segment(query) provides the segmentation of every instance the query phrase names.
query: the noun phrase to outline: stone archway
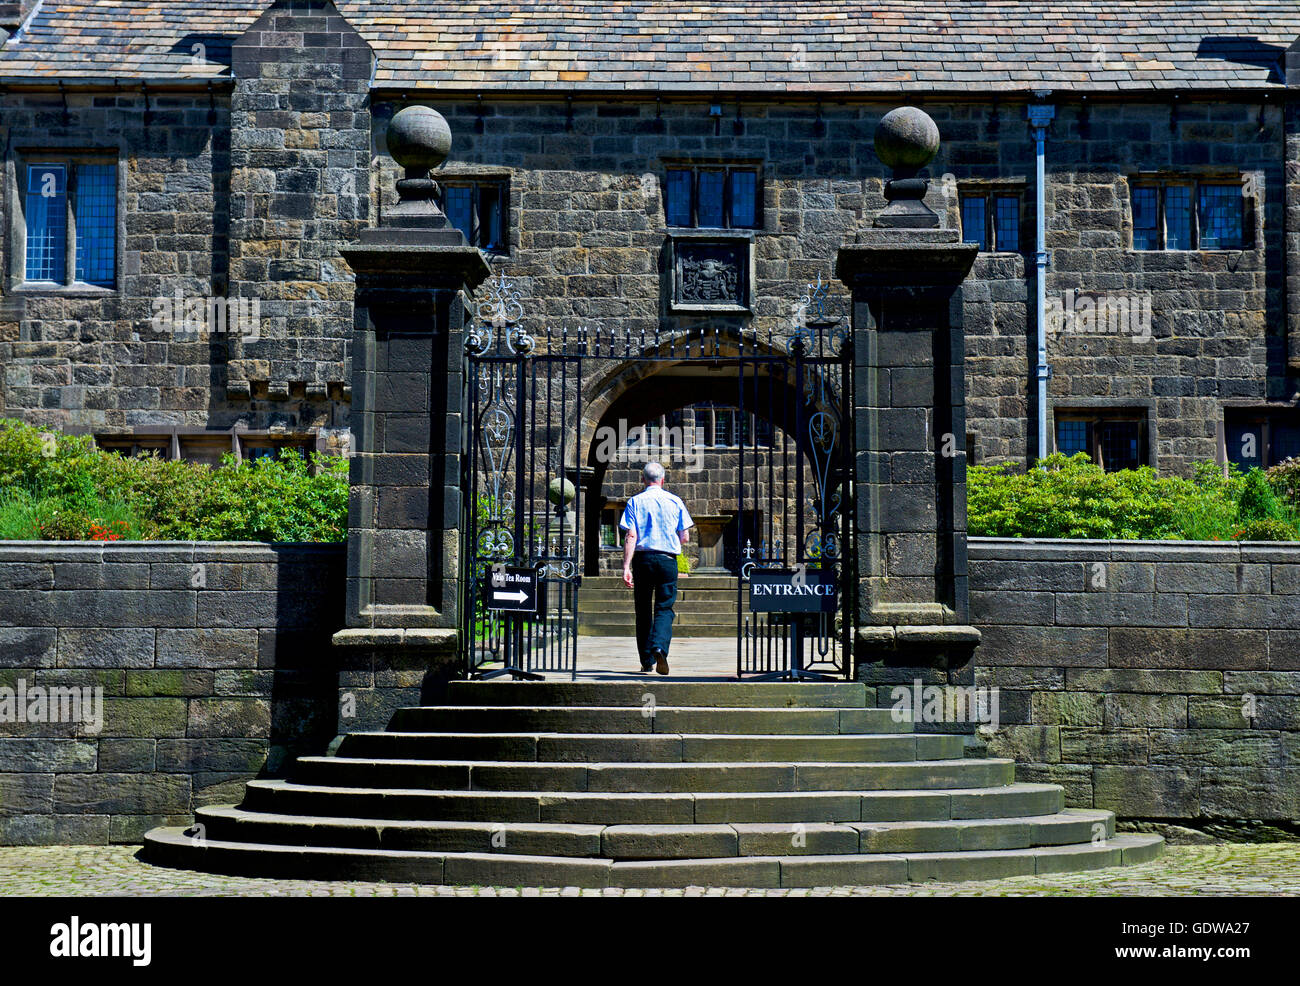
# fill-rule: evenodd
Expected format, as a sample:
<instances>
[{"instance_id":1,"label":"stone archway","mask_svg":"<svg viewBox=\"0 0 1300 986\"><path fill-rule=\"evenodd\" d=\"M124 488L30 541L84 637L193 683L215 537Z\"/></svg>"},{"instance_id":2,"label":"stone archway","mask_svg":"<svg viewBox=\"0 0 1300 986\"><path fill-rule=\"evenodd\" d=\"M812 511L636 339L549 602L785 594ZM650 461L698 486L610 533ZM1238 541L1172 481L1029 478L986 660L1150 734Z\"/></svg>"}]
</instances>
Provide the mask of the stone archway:
<instances>
[{"instance_id":1,"label":"stone archway","mask_svg":"<svg viewBox=\"0 0 1300 986\"><path fill-rule=\"evenodd\" d=\"M799 484L790 479L792 468L803 468L805 500L817 500L815 466L804 461L797 435L802 387L792 376L774 372L785 352L762 346L759 361L747 362L754 345L747 340L744 351L733 342L706 353L655 358L655 354L606 366L584 381L583 416L579 426L583 484L583 574L596 575L617 565L600 563L608 538L602 539L602 517L613 503L616 515L628 497L639 490L639 469L646 459L657 458L668 468L669 484L687 500L700 528L690 551L693 563L700 560L702 550L715 548L725 526L731 537L748 522L756 542L764 536L756 517L771 516L770 501L790 498ZM658 452L659 446L623 449L622 439L667 416L679 421L697 445L681 464ZM705 567L714 574L737 574L741 541L721 554L711 556ZM619 458L609 462L611 439L618 439ZM781 470L762 475L775 458L781 460ZM839 408L831 408L839 435ZM735 446L729 439L750 435ZM774 490L784 480L788 489Z\"/></svg>"}]
</instances>

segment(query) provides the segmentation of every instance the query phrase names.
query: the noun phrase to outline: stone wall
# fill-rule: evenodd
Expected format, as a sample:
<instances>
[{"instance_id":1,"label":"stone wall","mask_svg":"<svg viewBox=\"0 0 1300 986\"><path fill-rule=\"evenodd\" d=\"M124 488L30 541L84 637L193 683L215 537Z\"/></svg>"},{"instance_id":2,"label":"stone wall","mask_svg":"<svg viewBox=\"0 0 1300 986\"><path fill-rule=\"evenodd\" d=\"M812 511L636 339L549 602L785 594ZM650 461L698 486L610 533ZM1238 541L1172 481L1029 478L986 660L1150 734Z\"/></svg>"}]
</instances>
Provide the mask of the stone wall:
<instances>
[{"instance_id":1,"label":"stone wall","mask_svg":"<svg viewBox=\"0 0 1300 986\"><path fill-rule=\"evenodd\" d=\"M1069 806L1108 808L1128 818L1196 821L1205 825L1231 818L1295 823L1300 808L1300 544L1028 541L974 538L969 541L972 621L982 629L984 641L976 653L975 683L999 688L1001 728L987 741L992 752L1018 759L1017 778L1062 783Z\"/></svg>"},{"instance_id":2,"label":"stone wall","mask_svg":"<svg viewBox=\"0 0 1300 986\"><path fill-rule=\"evenodd\" d=\"M210 123L207 93L154 93L147 100L141 92L69 94L65 112L59 94L7 94L0 112L0 127L7 149L4 235L0 249L6 274L0 308L1 414L75 431L128 431L150 424L230 427L234 419L223 411L220 389L213 389L214 341L152 330L153 302L157 298L224 296L229 214L225 188L229 170L229 115L224 99L215 104L215 123ZM19 290L14 231L24 220L16 197L24 161L36 162L63 149L93 149L118 160L119 184L118 290Z\"/></svg>"},{"instance_id":3,"label":"stone wall","mask_svg":"<svg viewBox=\"0 0 1300 986\"><path fill-rule=\"evenodd\" d=\"M446 175L509 180L510 251L498 261L521 280L527 317L535 327L585 324L604 332L698 331L701 324L742 325L764 339L788 333L806 284L829 276L840 240L883 208L883 169L871 149L875 124L894 103L810 106L746 104L738 125L728 104L720 121L709 116L707 103L607 103L487 99L479 103L434 98L431 103L448 118L454 137ZM1215 458L1224 406L1290 400L1283 301L1284 239L1285 162L1295 172L1294 112L1288 125L1281 105L1195 101L1060 104L1047 149L1048 298L1059 302L1068 290L1151 300L1151 340L1128 334L1049 333L1050 401L1064 410L1123 407L1146 417L1157 467L1170 473L1186 473L1197 460ZM924 103L943 137L927 202L958 227L957 192L962 183L997 183L1022 193L1020 250L980 254L965 287L968 426L977 460L1020 460L1035 453L1031 384L1034 356L1034 146L1019 102ZM661 180L666 161L761 162L762 222L754 236L755 278L752 315L702 315L668 311L663 263L666 235ZM1129 183L1138 173L1248 179L1255 195L1247 216L1255 248L1241 251L1133 251ZM374 113L377 148L395 104L378 103ZM828 308L845 313L843 284L833 283ZM389 195L396 168L381 156L385 178L375 185Z\"/></svg>"},{"instance_id":4,"label":"stone wall","mask_svg":"<svg viewBox=\"0 0 1300 986\"><path fill-rule=\"evenodd\" d=\"M141 431L153 426L314 430L341 444L348 427L351 274L336 251L390 204L396 168L384 152L384 128L397 104L368 90L369 51L323 0L273 9L236 47L236 91L68 91L66 105L58 93L11 89L0 107L0 131L9 146L5 223L19 222L14 169L24 149L104 149L122 160L120 284L111 292L17 291L7 284L0 302L0 413L78 431ZM875 124L894 103L759 104L723 105L723 119L709 117L707 102L562 100L484 98L483 102L432 98L455 135L446 174L507 179L510 251L496 260L521 281L530 326L578 324L644 338L710 323L756 331L762 340L788 332L807 283L828 278L839 241L883 208L883 169L871 149ZM1049 299L1072 290L1151 298L1152 336L1050 334L1053 408L1127 407L1147 417L1157 467L1175 473L1216 454L1225 405L1293 404L1294 379L1288 365L1286 261L1296 262L1297 114L1295 106L1188 100L1061 103L1048 145ZM978 462L1033 455L1033 148L1020 102L973 101L925 104L944 136L928 201L956 226L959 183L1000 182L1023 193L1020 251L981 254L966 285L968 427ZM673 160L755 162L762 170L762 224L754 234L754 296L751 314L682 314L665 305L663 170ZM1250 179L1255 250L1134 252L1127 184L1139 172ZM260 296L261 337L182 339L150 329L151 306L179 290L188 297ZM843 312L843 286L835 284L828 307Z\"/></svg>"},{"instance_id":5,"label":"stone wall","mask_svg":"<svg viewBox=\"0 0 1300 986\"><path fill-rule=\"evenodd\" d=\"M161 433L171 430L316 433L323 448L342 449L348 441L353 276L337 252L368 224L372 156L368 102L371 51L326 0L276 2L234 47L237 84L219 83L212 88L120 85L60 92L9 88L0 107L0 135L5 147L0 298L0 414L76 432ZM118 277L111 288L22 286L14 232L24 221L18 189L21 166L75 152L118 161ZM233 332L155 320L160 302L176 300L205 307L210 299L258 298L258 320Z\"/></svg>"},{"instance_id":6,"label":"stone wall","mask_svg":"<svg viewBox=\"0 0 1300 986\"><path fill-rule=\"evenodd\" d=\"M7 543L0 546L0 714L9 688L102 688L103 727L95 733L76 723L0 722L0 844L133 842L153 825L187 823L195 806L239 800L246 779L279 774L291 756L323 752L341 731L384 727L394 707L440 700L440 685L455 668L358 657L328 642L343 620L344 551L337 545ZM1070 805L1108 808L1127 818L1210 825L1244 819L1293 824L1300 809L1300 546L1134 542L1048 542L971 539L971 617L985 635L973 668L951 678L999 688L999 730L986 740L991 753L1017 758L1019 779L1062 783ZM889 683L877 681L880 705L889 705Z\"/></svg>"},{"instance_id":7,"label":"stone wall","mask_svg":"<svg viewBox=\"0 0 1300 986\"><path fill-rule=\"evenodd\" d=\"M227 391L232 398L286 401L299 396L318 404L343 398L351 391L346 347L352 328L353 276L337 252L368 226L371 165L369 87L373 58L370 48L328 0L278 0L233 44L232 69L237 81L231 97L230 282L233 295L259 298L265 338L232 337Z\"/></svg>"},{"instance_id":8,"label":"stone wall","mask_svg":"<svg viewBox=\"0 0 1300 986\"><path fill-rule=\"evenodd\" d=\"M4 543L0 553L0 844L134 842L158 824L188 824L197 806L238 801L248 778L276 774L293 755L323 752L338 730L340 685L374 682L364 673L342 679L329 640L342 621L344 554L342 545ZM102 728L95 731L87 704L79 722L19 722L5 709L6 694L16 699L19 686L29 698L53 687L102 689Z\"/></svg>"}]
</instances>

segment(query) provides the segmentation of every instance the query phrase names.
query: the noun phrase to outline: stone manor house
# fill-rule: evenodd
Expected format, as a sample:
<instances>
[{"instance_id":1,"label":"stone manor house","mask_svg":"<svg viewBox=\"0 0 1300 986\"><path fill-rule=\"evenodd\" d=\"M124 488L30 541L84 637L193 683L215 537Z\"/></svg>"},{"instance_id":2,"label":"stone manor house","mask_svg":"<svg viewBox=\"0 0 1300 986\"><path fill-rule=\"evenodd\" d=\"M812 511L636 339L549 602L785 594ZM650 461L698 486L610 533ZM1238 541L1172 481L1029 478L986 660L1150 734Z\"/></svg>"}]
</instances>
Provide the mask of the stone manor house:
<instances>
[{"instance_id":1,"label":"stone manor house","mask_svg":"<svg viewBox=\"0 0 1300 986\"><path fill-rule=\"evenodd\" d=\"M810 284L825 284L827 318L844 317L844 295L831 270L840 238L882 207L884 172L870 145L875 122L895 104L917 103L937 121L943 140L928 200L981 249L966 288L967 450L973 461L1028 461L1046 451L1088 451L1109 469L1145 464L1176 474L1205 459L1270 465L1300 451L1300 106L1300 10L1289 2L1009 4L820 3L775 5L755 34L724 4L683 11L652 2L623 5L298 0L294 2L25 0L0 4L0 127L4 135L0 307L0 414L94 435L106 447L208 461L291 446L342 451L348 439L352 281L338 250L391 206L395 165L385 152L385 122L405 103L426 102L450 121L453 153L439 173L443 209L493 264L519 282L528 325L635 334L709 327L789 334ZM722 450L754 422L700 392L660 425L697 418L709 445ZM328 31L294 31L267 11L327 15Z\"/></svg>"},{"instance_id":2,"label":"stone manor house","mask_svg":"<svg viewBox=\"0 0 1300 986\"><path fill-rule=\"evenodd\" d=\"M106 681L103 740L12 727L0 756L0 841L151 841L155 859L189 865L205 853L254 854L345 834L298 861L333 867L346 840L384 838L354 865L391 864L391 822L417 818L409 863L431 882L519 885L577 874L585 881L681 880L667 846L615 829L631 818L692 826L691 858L743 886L843 883L851 875L819 854L845 854L865 882L950 878L968 871L966 821L994 820L997 873L1140 861L1160 845L1148 832L1111 845L1115 820L1295 826L1300 563L1293 545L966 540L965 462L1028 464L1049 451L1088 452L1108 470L1145 464L1177 476L1206 460L1271 465L1300 451L1300 7L1272 0L728 4L347 0L1 1L0 415L93 435L104 447L207 462L295 449L353 453L348 545L7 543L0 554L0 658L9 681ZM627 707L587 720L588 685L459 681L476 670L578 673L578 617L628 625L601 586L639 456L598 469L573 450L613 423L664 435L690 425L708 467L669 478L703 521L689 584L701 623L735 639L737 676L793 672L806 644L851 683L798 686L808 707L739 707L767 684L664 682L663 720L640 714L641 682L610 682ZM840 610L756 617L739 598L747 576L735 553L764 520L747 500L739 463L788 461L824 484L815 496L772 476L748 494L794 520L796 551L816 510L816 573L840 566ZM560 337L598 355L562 385L563 450L474 418L488 356L464 351L519 331L540 342L510 365L539 365ZM840 394L773 408L784 369L736 373L739 353L807 366L801 340L811 328L842 345ZM439 826L462 818L488 833L504 795L522 823L599 823L597 834L547 833L545 874ZM1000 692L999 725L890 717L895 685L968 684ZM535 620L479 605L489 562L519 556L546 578ZM745 790L673 787L696 768L799 760L812 748L829 787L794 791L801 774L748 774ZM477 496L483 444L511 439L516 487L540 477L530 516ZM786 858L790 818L845 822L805 859ZM837 439L784 452L810 407L840 410ZM916 820L956 822L905 860L885 859ZM671 346L719 339L727 356L679 360ZM411 802L338 793L391 780ZM429 755L457 761L452 774L424 775ZM476 784L507 753L526 763ZM686 772L652 782L664 755ZM485 318L495 291L510 330ZM206 848L187 835L191 819L210 827ZM778 826L719 833L712 822ZM575 716L602 734L572 738ZM636 754L625 775L608 751Z\"/></svg>"}]
</instances>

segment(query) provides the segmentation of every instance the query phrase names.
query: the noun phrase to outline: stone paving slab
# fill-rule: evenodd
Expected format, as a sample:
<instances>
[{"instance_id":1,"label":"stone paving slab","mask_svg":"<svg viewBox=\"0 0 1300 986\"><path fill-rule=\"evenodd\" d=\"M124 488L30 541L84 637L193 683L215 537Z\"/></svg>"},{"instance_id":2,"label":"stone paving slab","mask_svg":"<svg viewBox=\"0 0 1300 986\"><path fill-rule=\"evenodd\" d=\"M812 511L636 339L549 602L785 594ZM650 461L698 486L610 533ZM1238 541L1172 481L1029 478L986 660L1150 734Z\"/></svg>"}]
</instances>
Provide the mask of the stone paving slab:
<instances>
[{"instance_id":1,"label":"stone paving slab","mask_svg":"<svg viewBox=\"0 0 1300 986\"><path fill-rule=\"evenodd\" d=\"M992 881L798 889L701 888L650 890L546 888L442 887L405 884L256 879L223 876L150 866L136 859L137 846L53 847L0 847L0 897L25 896L522 896L598 895L609 896L1092 896L1121 897L1164 896L1300 896L1300 843L1226 844L1169 847L1158 861L1137 866L1054 875L1013 877Z\"/></svg>"},{"instance_id":2,"label":"stone paving slab","mask_svg":"<svg viewBox=\"0 0 1300 986\"><path fill-rule=\"evenodd\" d=\"M737 654L735 637L710 638L681 636L675 634L670 646L669 662L672 673L665 679L654 673L645 674L638 671L639 663L635 639L630 637L592 636L578 636L578 681L630 680L717 681L736 681ZM550 680L569 680L569 674L548 673L544 676ZM488 670L498 665L484 665Z\"/></svg>"}]
</instances>

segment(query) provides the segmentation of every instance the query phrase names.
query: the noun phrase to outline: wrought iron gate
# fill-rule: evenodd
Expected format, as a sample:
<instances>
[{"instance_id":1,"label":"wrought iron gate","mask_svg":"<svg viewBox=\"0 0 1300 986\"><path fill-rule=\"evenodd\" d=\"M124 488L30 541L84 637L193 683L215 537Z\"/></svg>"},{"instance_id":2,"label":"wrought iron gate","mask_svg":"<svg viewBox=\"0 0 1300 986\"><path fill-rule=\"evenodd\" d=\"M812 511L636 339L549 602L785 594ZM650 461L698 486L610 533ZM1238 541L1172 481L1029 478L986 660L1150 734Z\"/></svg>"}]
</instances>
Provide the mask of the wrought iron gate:
<instances>
[{"instance_id":1,"label":"wrought iron gate","mask_svg":"<svg viewBox=\"0 0 1300 986\"><path fill-rule=\"evenodd\" d=\"M578 673L578 599L585 563L584 485L598 450L584 426L584 386L607 377L611 367L631 367L634 379L654 372L707 370L731 392L726 451L735 463L707 483L734 492L734 521L723 536L736 574L736 669L739 676L782 677L842 676L851 674L852 608L852 415L844 412L844 396L852 393L852 354L844 324L800 318L789 335L730 334L714 327L671 335L586 330L526 332L523 305L511 282L501 274L488 283L474 323L466 330L466 423L463 623L466 673L470 676L568 674ZM799 615L749 612L749 578L754 571L776 569L800 576L833 572L840 588L836 612ZM515 614L492 608L492 575L507 568L535 571L538 582L538 611ZM820 310L818 292L810 287L802 311ZM715 434L691 436L698 442L719 443ZM661 457L653 446L641 458Z\"/></svg>"}]
</instances>

